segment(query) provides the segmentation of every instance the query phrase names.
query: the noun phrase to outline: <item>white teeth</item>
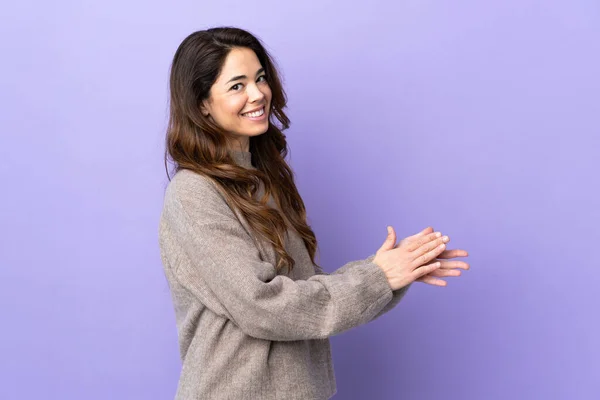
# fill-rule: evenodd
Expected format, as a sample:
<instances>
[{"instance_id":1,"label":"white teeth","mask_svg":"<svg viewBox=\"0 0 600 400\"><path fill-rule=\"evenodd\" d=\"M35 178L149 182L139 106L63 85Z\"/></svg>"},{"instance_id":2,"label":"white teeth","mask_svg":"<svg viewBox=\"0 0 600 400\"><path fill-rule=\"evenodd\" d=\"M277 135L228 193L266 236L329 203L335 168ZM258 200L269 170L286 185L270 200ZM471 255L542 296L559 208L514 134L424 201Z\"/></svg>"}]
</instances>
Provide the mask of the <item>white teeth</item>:
<instances>
[{"instance_id":1,"label":"white teeth","mask_svg":"<svg viewBox=\"0 0 600 400\"><path fill-rule=\"evenodd\" d=\"M242 115L250 117L259 117L263 115L264 113L264 108L263 108L259 110L254 112L249 113L245 113L243 114Z\"/></svg>"}]
</instances>

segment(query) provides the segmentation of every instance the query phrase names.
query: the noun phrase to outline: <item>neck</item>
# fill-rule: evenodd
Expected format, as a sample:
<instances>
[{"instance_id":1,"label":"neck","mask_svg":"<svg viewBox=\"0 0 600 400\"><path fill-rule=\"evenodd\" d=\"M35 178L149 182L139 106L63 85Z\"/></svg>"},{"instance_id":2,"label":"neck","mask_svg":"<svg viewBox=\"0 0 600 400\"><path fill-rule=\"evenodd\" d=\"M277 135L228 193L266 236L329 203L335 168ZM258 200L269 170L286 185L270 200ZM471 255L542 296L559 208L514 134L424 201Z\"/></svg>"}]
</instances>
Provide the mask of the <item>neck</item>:
<instances>
[{"instance_id":1,"label":"neck","mask_svg":"<svg viewBox=\"0 0 600 400\"><path fill-rule=\"evenodd\" d=\"M229 148L244 152L248 152L249 150L249 138L247 137L238 137L240 138L236 138L229 143Z\"/></svg>"},{"instance_id":2,"label":"neck","mask_svg":"<svg viewBox=\"0 0 600 400\"><path fill-rule=\"evenodd\" d=\"M229 152L236 164L245 168L254 169L252 165L252 155L250 151L235 149L231 149Z\"/></svg>"}]
</instances>

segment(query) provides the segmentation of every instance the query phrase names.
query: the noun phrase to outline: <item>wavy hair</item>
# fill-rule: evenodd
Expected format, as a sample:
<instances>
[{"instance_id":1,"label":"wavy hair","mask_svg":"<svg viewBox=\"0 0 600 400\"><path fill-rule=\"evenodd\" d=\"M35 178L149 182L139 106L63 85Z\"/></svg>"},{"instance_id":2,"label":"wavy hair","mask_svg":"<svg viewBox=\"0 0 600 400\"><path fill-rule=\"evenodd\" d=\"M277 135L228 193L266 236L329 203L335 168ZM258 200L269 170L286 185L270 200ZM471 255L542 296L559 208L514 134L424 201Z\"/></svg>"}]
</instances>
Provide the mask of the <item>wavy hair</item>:
<instances>
[{"instance_id":1,"label":"wavy hair","mask_svg":"<svg viewBox=\"0 0 600 400\"><path fill-rule=\"evenodd\" d=\"M302 238L314 265L316 256L317 244L315 234L307 223L305 206L295 184L293 172L284 159L287 154L287 141L283 132L291 123L283 110L286 106L287 100L275 63L258 38L244 30L232 27L217 27L195 32L184 39L175 53L170 70L170 108L165 150L165 168L170 181L168 164L170 160L174 165L174 173L186 169L208 177L218 184L230 207L236 207L245 218L253 231L273 246L277 255L277 271L287 266L290 272L295 263L284 247L284 236L288 227L293 228ZM253 50L266 73L266 78L272 93L268 130L264 133L250 138L250 150L255 170L243 168L237 165L229 152L231 142L226 132L200 112L202 101L209 98L211 88L219 76L227 56L233 48L247 48ZM264 196L258 200L254 197L261 182L264 186ZM270 195L280 210L269 207L266 203ZM273 116L281 126L274 125Z\"/></svg>"}]
</instances>

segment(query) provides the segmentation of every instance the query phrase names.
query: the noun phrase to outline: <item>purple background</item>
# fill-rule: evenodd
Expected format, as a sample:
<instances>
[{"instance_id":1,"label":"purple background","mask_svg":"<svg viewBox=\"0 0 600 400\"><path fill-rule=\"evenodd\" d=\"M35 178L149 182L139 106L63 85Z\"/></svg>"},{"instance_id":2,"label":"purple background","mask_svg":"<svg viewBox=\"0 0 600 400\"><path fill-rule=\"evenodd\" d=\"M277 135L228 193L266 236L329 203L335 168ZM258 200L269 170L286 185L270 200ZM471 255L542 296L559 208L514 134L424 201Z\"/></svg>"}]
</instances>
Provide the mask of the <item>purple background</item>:
<instances>
[{"instance_id":1,"label":"purple background","mask_svg":"<svg viewBox=\"0 0 600 400\"><path fill-rule=\"evenodd\" d=\"M158 256L157 229L166 179L161 161L166 123L168 66L180 41L194 30L222 24L241 26L261 36L280 64L289 96L291 162L320 244L321 263L329 272L351 260L368 257L382 245L388 223L404 238L430 225L451 237L450 248L467 248L472 269L442 288L416 283L400 306L379 320L332 338L339 399L600 399L599 248L600 94L600 6L598 1L343 1L251 2L85 1L13 2L2 7L1 117L0 291L2 331L0 335L0 399L170 399L174 394L180 366L171 298Z\"/></svg>"}]
</instances>

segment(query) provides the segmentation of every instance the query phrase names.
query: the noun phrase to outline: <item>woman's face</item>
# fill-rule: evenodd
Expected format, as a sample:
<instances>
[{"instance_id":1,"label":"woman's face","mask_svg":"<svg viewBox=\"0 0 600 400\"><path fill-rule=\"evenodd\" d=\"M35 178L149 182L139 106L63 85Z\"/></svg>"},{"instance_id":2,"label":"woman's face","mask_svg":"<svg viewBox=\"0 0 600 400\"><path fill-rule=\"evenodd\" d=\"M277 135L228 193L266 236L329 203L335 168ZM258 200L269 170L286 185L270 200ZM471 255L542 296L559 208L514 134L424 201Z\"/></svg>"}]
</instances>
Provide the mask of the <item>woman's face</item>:
<instances>
[{"instance_id":1,"label":"woman's face","mask_svg":"<svg viewBox=\"0 0 600 400\"><path fill-rule=\"evenodd\" d=\"M209 98L203 102L202 112L243 144L246 149L250 137L265 133L269 125L269 112L271 100L271 90L267 82L264 70L253 50L246 48L234 48L229 53L226 59L221 72L216 81L211 88Z\"/></svg>"}]
</instances>

